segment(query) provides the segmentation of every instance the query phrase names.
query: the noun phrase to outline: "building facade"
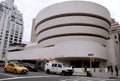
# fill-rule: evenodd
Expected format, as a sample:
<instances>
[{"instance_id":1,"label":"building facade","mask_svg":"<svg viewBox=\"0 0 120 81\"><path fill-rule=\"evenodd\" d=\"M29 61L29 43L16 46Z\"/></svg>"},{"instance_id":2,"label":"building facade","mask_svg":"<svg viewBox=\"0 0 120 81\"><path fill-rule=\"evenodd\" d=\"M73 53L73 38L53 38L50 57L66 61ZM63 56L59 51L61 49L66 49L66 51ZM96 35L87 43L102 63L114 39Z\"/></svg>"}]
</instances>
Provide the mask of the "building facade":
<instances>
[{"instance_id":1,"label":"building facade","mask_svg":"<svg viewBox=\"0 0 120 81\"><path fill-rule=\"evenodd\" d=\"M116 20L112 18L111 21L111 28L109 34L109 39L107 43L108 43L108 47L107 45L109 58L108 64L111 64L118 65L120 60L120 27L119 23L115 21ZM111 60L111 58L112 58L112 59Z\"/></svg>"},{"instance_id":2,"label":"building facade","mask_svg":"<svg viewBox=\"0 0 120 81\"><path fill-rule=\"evenodd\" d=\"M57 49L56 54L58 55L58 59L64 61L62 60L66 61L70 60L72 66L73 64L77 67L81 67L84 65L88 66L86 67L90 67L89 64L89 57L95 58L96 60L93 66L98 67L100 64L100 62L104 62L103 63L107 62L108 57L107 52L107 41L109 36L110 22L110 14L108 10L104 7L100 5L94 3L81 1L73 1L69 2L59 3L51 6L39 12L39 13L36 18L35 25L36 23L36 28L35 26L38 42L39 46L42 47L48 47L53 46ZM89 56L89 54L92 54L92 56ZM45 13L49 13L50 14L45 14Z\"/></svg>"},{"instance_id":3,"label":"building facade","mask_svg":"<svg viewBox=\"0 0 120 81\"><path fill-rule=\"evenodd\" d=\"M33 43L37 42L37 39L35 29L35 20L34 18L32 22L32 26L31 37L31 41L30 39L31 43Z\"/></svg>"},{"instance_id":4,"label":"building facade","mask_svg":"<svg viewBox=\"0 0 120 81\"><path fill-rule=\"evenodd\" d=\"M14 0L6 0L0 3L0 59L4 59L6 55L6 51L10 44L15 43L20 43L22 42L23 32L23 28L24 30L23 25L23 14L19 12L16 6L14 6Z\"/></svg>"},{"instance_id":5,"label":"building facade","mask_svg":"<svg viewBox=\"0 0 120 81\"><path fill-rule=\"evenodd\" d=\"M8 59L14 60L33 59L40 59L47 58L45 59L51 58L56 60L59 61L73 65L78 68L84 66L90 67L90 58L92 62L92 67L96 68L99 67L105 67L108 65L120 65L120 63L118 63L120 59L120 51L118 38L120 38L116 32L115 35L111 29L111 23L112 25L110 14L108 10L104 7L98 4L92 2L82 1L67 1L69 2L64 2L55 4L48 7L40 11L36 17L34 23L34 27L36 32L37 42L39 44L34 43L26 46L25 50L17 52L18 56L16 56L16 52L10 52L8 55ZM116 40L113 36L117 35Z\"/></svg>"}]
</instances>

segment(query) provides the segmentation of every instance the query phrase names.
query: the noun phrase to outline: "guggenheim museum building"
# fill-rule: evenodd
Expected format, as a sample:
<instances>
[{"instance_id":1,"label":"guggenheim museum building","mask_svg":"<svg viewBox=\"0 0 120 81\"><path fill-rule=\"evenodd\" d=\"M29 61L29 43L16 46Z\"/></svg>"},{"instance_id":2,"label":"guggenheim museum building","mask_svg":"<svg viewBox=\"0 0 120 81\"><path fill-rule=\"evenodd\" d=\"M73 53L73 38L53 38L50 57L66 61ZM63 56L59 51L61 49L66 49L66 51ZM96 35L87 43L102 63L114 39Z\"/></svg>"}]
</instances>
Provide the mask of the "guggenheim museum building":
<instances>
[{"instance_id":1,"label":"guggenheim museum building","mask_svg":"<svg viewBox=\"0 0 120 81\"><path fill-rule=\"evenodd\" d=\"M119 40L119 25L115 20L111 18L110 13L105 7L96 3L85 1L66 1L68 2L63 2L54 4L42 10L38 13L36 17L33 21L32 33L31 38L33 41L25 46L24 48L24 45L20 46L21 45L11 46L9 49L6 59L11 60L20 60L47 59L52 59L73 65L76 67L88 66L89 68L90 58L94 67L98 67L110 65L120 65L120 50L119 45L120 47Z\"/></svg>"}]
</instances>

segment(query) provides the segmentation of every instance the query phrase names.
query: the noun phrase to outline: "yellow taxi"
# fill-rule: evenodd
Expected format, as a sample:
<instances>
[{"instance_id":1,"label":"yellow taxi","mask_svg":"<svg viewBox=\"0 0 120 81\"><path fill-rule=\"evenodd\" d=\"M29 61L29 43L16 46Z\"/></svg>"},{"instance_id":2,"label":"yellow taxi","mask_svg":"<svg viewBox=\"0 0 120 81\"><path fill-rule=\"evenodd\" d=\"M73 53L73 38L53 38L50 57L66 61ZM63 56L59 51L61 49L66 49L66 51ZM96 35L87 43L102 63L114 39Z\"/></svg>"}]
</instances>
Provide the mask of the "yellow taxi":
<instances>
[{"instance_id":1,"label":"yellow taxi","mask_svg":"<svg viewBox=\"0 0 120 81\"><path fill-rule=\"evenodd\" d=\"M4 71L7 72L13 72L14 74L19 73L27 74L28 73L28 69L21 64L8 63L4 66Z\"/></svg>"}]
</instances>

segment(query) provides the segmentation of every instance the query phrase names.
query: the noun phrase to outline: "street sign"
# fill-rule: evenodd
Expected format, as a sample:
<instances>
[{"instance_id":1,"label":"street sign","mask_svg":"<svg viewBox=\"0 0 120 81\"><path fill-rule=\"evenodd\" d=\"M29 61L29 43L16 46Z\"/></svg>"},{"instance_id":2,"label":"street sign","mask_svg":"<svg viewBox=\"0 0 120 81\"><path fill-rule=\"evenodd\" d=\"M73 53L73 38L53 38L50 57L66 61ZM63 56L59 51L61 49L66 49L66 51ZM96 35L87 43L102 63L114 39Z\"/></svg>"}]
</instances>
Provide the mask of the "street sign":
<instances>
[{"instance_id":1,"label":"street sign","mask_svg":"<svg viewBox=\"0 0 120 81\"><path fill-rule=\"evenodd\" d=\"M94 56L94 54L88 54L88 56Z\"/></svg>"}]
</instances>

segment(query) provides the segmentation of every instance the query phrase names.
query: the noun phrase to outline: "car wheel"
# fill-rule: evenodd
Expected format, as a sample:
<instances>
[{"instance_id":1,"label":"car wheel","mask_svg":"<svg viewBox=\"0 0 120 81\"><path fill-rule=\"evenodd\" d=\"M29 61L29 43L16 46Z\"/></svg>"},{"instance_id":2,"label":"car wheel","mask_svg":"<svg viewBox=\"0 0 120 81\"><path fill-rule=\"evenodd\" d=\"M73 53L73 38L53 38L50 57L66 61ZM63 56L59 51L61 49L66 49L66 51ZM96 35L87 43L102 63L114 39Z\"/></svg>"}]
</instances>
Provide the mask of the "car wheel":
<instances>
[{"instance_id":1,"label":"car wheel","mask_svg":"<svg viewBox=\"0 0 120 81\"><path fill-rule=\"evenodd\" d=\"M12 72L15 74L18 72L15 70Z\"/></svg>"},{"instance_id":2,"label":"car wheel","mask_svg":"<svg viewBox=\"0 0 120 81\"><path fill-rule=\"evenodd\" d=\"M50 70L48 68L46 71L47 74L50 74Z\"/></svg>"},{"instance_id":3,"label":"car wheel","mask_svg":"<svg viewBox=\"0 0 120 81\"><path fill-rule=\"evenodd\" d=\"M22 74L27 74L27 72L22 72Z\"/></svg>"},{"instance_id":4,"label":"car wheel","mask_svg":"<svg viewBox=\"0 0 120 81\"><path fill-rule=\"evenodd\" d=\"M61 74L64 76L66 75L66 72L64 71L63 70Z\"/></svg>"},{"instance_id":5,"label":"car wheel","mask_svg":"<svg viewBox=\"0 0 120 81\"><path fill-rule=\"evenodd\" d=\"M7 69L5 67L4 72L7 72Z\"/></svg>"},{"instance_id":6,"label":"car wheel","mask_svg":"<svg viewBox=\"0 0 120 81\"><path fill-rule=\"evenodd\" d=\"M73 73L69 73L69 76L72 76Z\"/></svg>"}]
</instances>

